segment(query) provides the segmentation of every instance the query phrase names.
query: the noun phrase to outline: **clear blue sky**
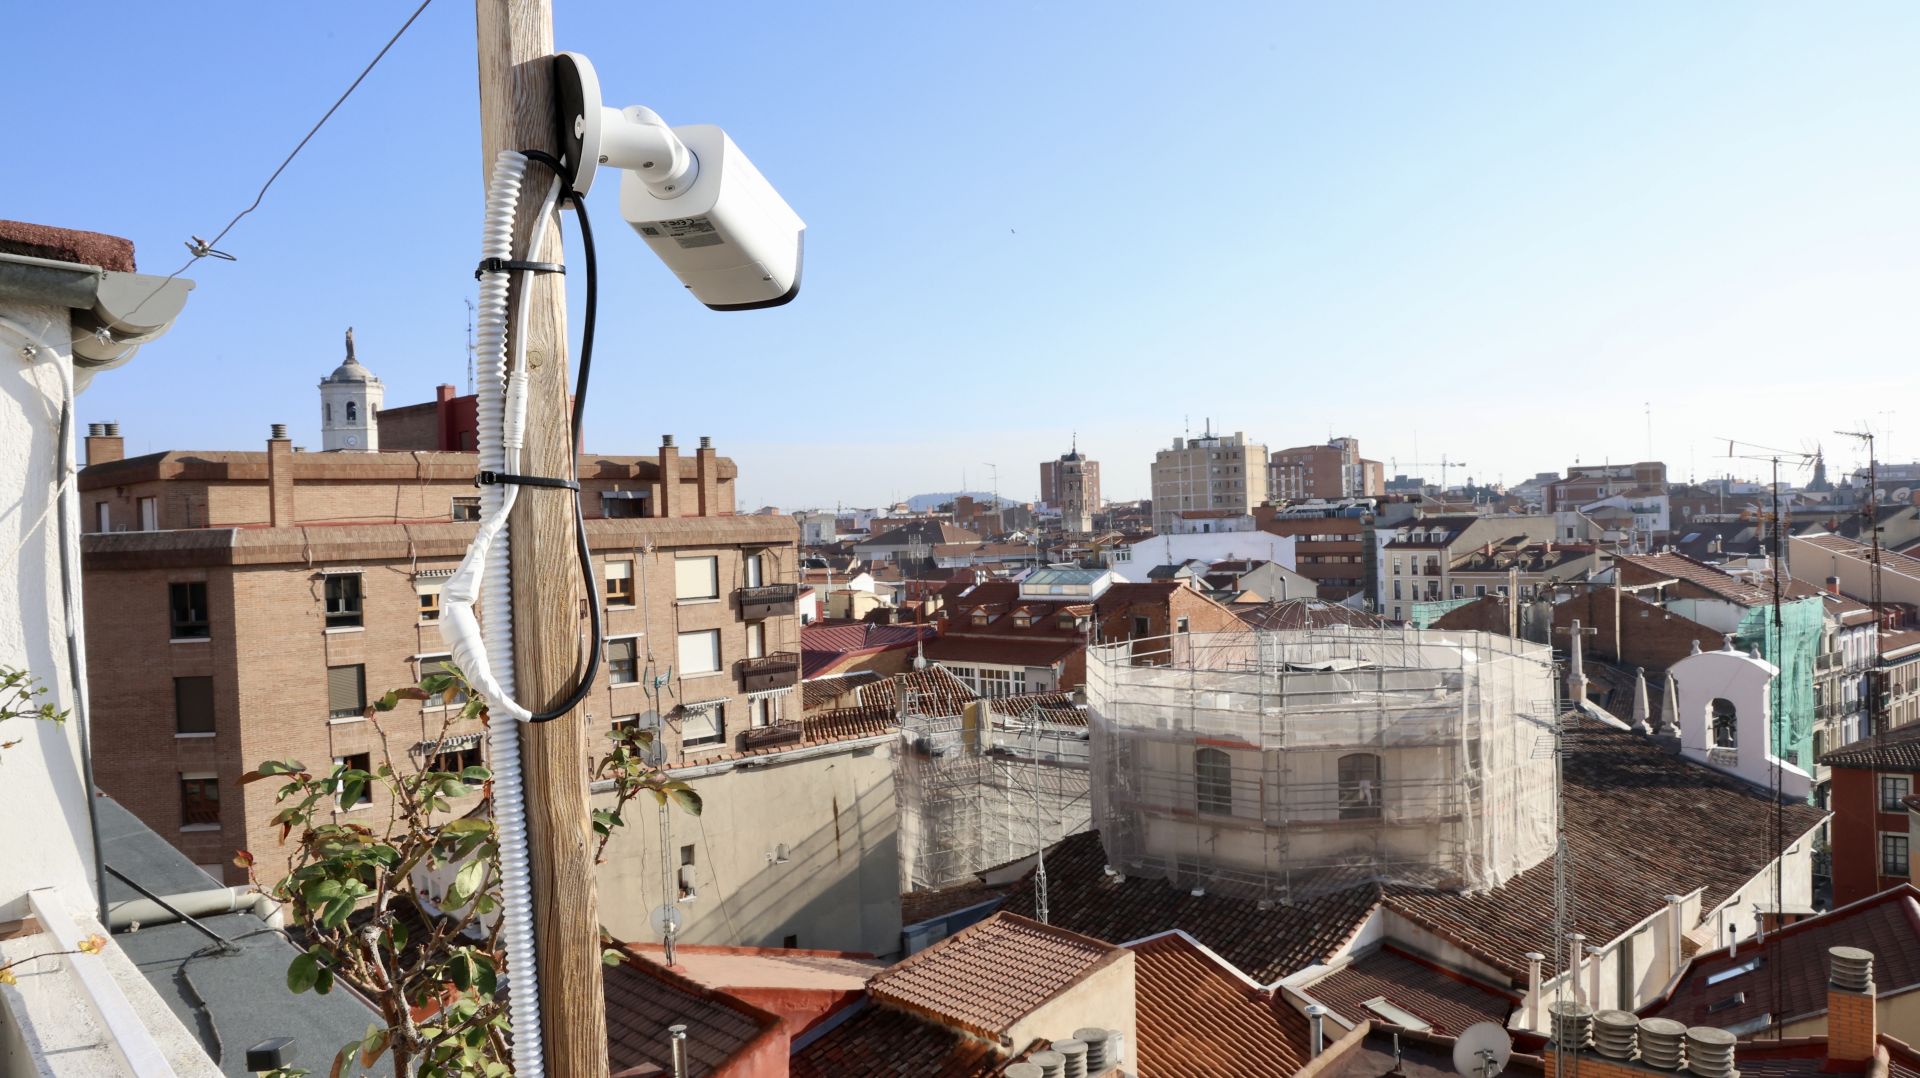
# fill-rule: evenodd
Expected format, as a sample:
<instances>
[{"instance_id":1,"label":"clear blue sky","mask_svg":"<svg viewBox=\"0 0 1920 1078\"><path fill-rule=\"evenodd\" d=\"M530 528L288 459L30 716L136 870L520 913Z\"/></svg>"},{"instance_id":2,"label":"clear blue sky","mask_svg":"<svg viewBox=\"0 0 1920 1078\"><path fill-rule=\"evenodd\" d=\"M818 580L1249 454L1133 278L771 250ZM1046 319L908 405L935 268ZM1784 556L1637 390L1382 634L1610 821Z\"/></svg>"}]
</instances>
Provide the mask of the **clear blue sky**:
<instances>
[{"instance_id":1,"label":"clear blue sky","mask_svg":"<svg viewBox=\"0 0 1920 1078\"><path fill-rule=\"evenodd\" d=\"M1466 460L1474 477L1516 479L1573 462L1641 458L1649 445L1681 475L1722 473L1725 436L1854 459L1834 427L1892 427L1891 456L1911 459L1920 281L1920 6L1888 4L645 4L556 0L559 45L592 55L611 104L647 103L673 123L722 123L808 221L806 280L798 302L776 311L718 315L693 304L619 218L614 183L595 190L605 301L586 442L596 452L646 452L663 432L710 436L741 465L744 504L860 504L968 483L1032 498L1039 460L1064 451L1071 431L1102 465L1109 497L1144 497L1151 452L1206 417L1278 448L1351 433L1379 460ZM464 329L482 198L471 5L438 0L223 246L240 261L196 265L197 289L176 329L83 397L82 420L121 420L132 451L258 446L275 420L318 445L317 379L338 362L347 324L395 405L465 381ZM0 214L132 237L145 272L171 272L188 234L217 231L406 14L412 0L343 3L27 4L12 14L8 114L15 153L0 185Z\"/></svg>"}]
</instances>

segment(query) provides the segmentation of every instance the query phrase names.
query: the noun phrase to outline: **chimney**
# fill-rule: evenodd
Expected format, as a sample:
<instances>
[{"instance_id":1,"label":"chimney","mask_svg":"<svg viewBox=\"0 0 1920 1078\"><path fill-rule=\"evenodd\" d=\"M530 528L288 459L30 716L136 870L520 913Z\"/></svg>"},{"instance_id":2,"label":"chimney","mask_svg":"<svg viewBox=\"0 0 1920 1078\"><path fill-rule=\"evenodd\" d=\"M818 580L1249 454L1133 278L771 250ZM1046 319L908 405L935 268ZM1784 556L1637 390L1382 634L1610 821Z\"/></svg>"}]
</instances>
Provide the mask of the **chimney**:
<instances>
[{"instance_id":1,"label":"chimney","mask_svg":"<svg viewBox=\"0 0 1920 1078\"><path fill-rule=\"evenodd\" d=\"M1327 1008L1317 1004L1310 1004L1305 1011L1310 1023L1310 1058L1318 1058L1325 1049L1324 1023Z\"/></svg>"},{"instance_id":2,"label":"chimney","mask_svg":"<svg viewBox=\"0 0 1920 1078\"><path fill-rule=\"evenodd\" d=\"M1062 1078L1087 1078L1088 1071L1087 1064L1088 1047L1086 1043L1076 1038L1052 1041L1050 1047L1064 1058Z\"/></svg>"},{"instance_id":3,"label":"chimney","mask_svg":"<svg viewBox=\"0 0 1920 1078\"><path fill-rule=\"evenodd\" d=\"M668 1027L670 1046L671 1070L672 1078L688 1078L687 1038L687 1026L683 1024L675 1024Z\"/></svg>"},{"instance_id":4,"label":"chimney","mask_svg":"<svg viewBox=\"0 0 1920 1078\"><path fill-rule=\"evenodd\" d=\"M1681 1069L1684 1063L1683 1040L1687 1029L1683 1023L1671 1019L1654 1017L1641 1020L1638 1027L1638 1045L1642 1064L1657 1069L1675 1071Z\"/></svg>"},{"instance_id":5,"label":"chimney","mask_svg":"<svg viewBox=\"0 0 1920 1078\"><path fill-rule=\"evenodd\" d=\"M1610 1009L1594 1014L1593 1036L1595 1053L1603 1057L1624 1062L1631 1061L1635 1055L1638 1039L1638 1019L1629 1011Z\"/></svg>"},{"instance_id":6,"label":"chimney","mask_svg":"<svg viewBox=\"0 0 1920 1078\"><path fill-rule=\"evenodd\" d=\"M1549 1005L1552 1042L1569 1052L1584 1051L1589 1046L1593 1015L1592 1010L1584 1004L1576 1001L1560 1000Z\"/></svg>"},{"instance_id":7,"label":"chimney","mask_svg":"<svg viewBox=\"0 0 1920 1078\"><path fill-rule=\"evenodd\" d=\"M1734 1068L1735 1035L1716 1027L1696 1026L1686 1030L1685 1036L1686 1062L1688 1070L1699 1078L1737 1078L1738 1073Z\"/></svg>"},{"instance_id":8,"label":"chimney","mask_svg":"<svg viewBox=\"0 0 1920 1078\"><path fill-rule=\"evenodd\" d=\"M701 436L696 453L696 468L698 495L698 515L702 517L719 516L721 511L718 488L719 482L716 451L713 447L711 436Z\"/></svg>"},{"instance_id":9,"label":"chimney","mask_svg":"<svg viewBox=\"0 0 1920 1078\"><path fill-rule=\"evenodd\" d=\"M1833 1064L1864 1064L1873 1058L1877 1044L1877 1001L1873 975L1874 954L1856 947L1838 946L1829 949L1830 966L1827 1024L1829 1062Z\"/></svg>"},{"instance_id":10,"label":"chimney","mask_svg":"<svg viewBox=\"0 0 1920 1078\"><path fill-rule=\"evenodd\" d=\"M665 519L683 515L679 502L679 454L671 434L662 435L658 461L659 471L660 495L657 514Z\"/></svg>"},{"instance_id":11,"label":"chimney","mask_svg":"<svg viewBox=\"0 0 1920 1078\"><path fill-rule=\"evenodd\" d=\"M1008 1064L1002 1072L1003 1078L1043 1078L1044 1072L1038 1064L1023 1061Z\"/></svg>"},{"instance_id":12,"label":"chimney","mask_svg":"<svg viewBox=\"0 0 1920 1078\"><path fill-rule=\"evenodd\" d=\"M1113 1050L1114 1031L1098 1027L1088 1027L1075 1030L1073 1038L1087 1045L1086 1066L1088 1075L1100 1075L1119 1064Z\"/></svg>"},{"instance_id":13,"label":"chimney","mask_svg":"<svg viewBox=\"0 0 1920 1078\"><path fill-rule=\"evenodd\" d=\"M1526 1029L1538 1029L1540 1025L1541 984L1542 966L1546 956L1540 952L1527 952L1524 956L1528 962L1528 972L1527 993L1524 1001Z\"/></svg>"},{"instance_id":14,"label":"chimney","mask_svg":"<svg viewBox=\"0 0 1920 1078\"><path fill-rule=\"evenodd\" d=\"M294 451L285 424L273 424L267 446L270 507L270 524L276 527L295 524L294 483L291 458Z\"/></svg>"},{"instance_id":15,"label":"chimney","mask_svg":"<svg viewBox=\"0 0 1920 1078\"><path fill-rule=\"evenodd\" d=\"M85 445L87 466L120 460L124 458L124 442L120 435L118 423L90 423Z\"/></svg>"},{"instance_id":16,"label":"chimney","mask_svg":"<svg viewBox=\"0 0 1920 1078\"><path fill-rule=\"evenodd\" d=\"M1826 590L1830 595L1837 596L1841 595L1840 588L1840 578L1836 576L1830 576L1825 579Z\"/></svg>"},{"instance_id":17,"label":"chimney","mask_svg":"<svg viewBox=\"0 0 1920 1078\"><path fill-rule=\"evenodd\" d=\"M1580 975L1583 963L1583 952L1582 948L1585 938L1584 933L1572 932L1567 934L1567 962L1565 975L1575 1003L1584 1004L1588 1002L1584 997L1584 989L1580 982ZM1576 627L1574 639L1578 639Z\"/></svg>"},{"instance_id":18,"label":"chimney","mask_svg":"<svg viewBox=\"0 0 1920 1078\"><path fill-rule=\"evenodd\" d=\"M1038 1069L1042 1078L1064 1078L1065 1057L1058 1051L1048 1049L1032 1053L1028 1058Z\"/></svg>"}]
</instances>

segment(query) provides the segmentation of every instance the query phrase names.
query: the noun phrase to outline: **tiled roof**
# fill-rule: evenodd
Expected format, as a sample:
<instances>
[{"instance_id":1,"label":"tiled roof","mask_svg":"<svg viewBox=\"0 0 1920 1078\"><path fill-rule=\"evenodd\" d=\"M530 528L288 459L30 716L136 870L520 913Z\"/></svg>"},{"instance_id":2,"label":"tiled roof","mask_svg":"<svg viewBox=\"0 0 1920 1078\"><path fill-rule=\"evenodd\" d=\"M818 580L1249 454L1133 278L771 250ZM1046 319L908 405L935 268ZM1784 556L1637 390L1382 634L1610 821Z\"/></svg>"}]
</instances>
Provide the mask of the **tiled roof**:
<instances>
[{"instance_id":1,"label":"tiled roof","mask_svg":"<svg viewBox=\"0 0 1920 1078\"><path fill-rule=\"evenodd\" d=\"M824 707L854 693L859 687L882 679L885 675L875 671L863 670L802 681L801 688L804 711L812 711Z\"/></svg>"},{"instance_id":2,"label":"tiled roof","mask_svg":"<svg viewBox=\"0 0 1920 1078\"><path fill-rule=\"evenodd\" d=\"M1378 628L1387 626L1385 619L1371 613L1317 598L1296 598L1251 604L1235 604L1232 611L1252 628L1267 630L1317 629L1337 625L1348 625L1366 628Z\"/></svg>"},{"instance_id":3,"label":"tiled roof","mask_svg":"<svg viewBox=\"0 0 1920 1078\"><path fill-rule=\"evenodd\" d=\"M1879 653L1883 659L1904 658L1917 647L1920 647L1920 630L1907 630L1893 633L1881 633L1878 638Z\"/></svg>"},{"instance_id":4,"label":"tiled roof","mask_svg":"<svg viewBox=\"0 0 1920 1078\"><path fill-rule=\"evenodd\" d=\"M909 1014L869 1004L853 1017L792 1055L789 1066L791 1078L977 1078L985 1078L1002 1073L1002 1061L994 1045Z\"/></svg>"},{"instance_id":5,"label":"tiled roof","mask_svg":"<svg viewBox=\"0 0 1920 1078\"><path fill-rule=\"evenodd\" d=\"M1379 888L1368 883L1293 906L1281 905L1262 911L1256 902L1212 894L1198 898L1162 879L1108 877L1106 855L1097 832L1087 832L1067 838L1047 852L1050 923L1104 940L1126 943L1178 927L1258 981L1266 984L1333 956L1365 922L1379 900ZM1028 876L1010 895L1005 909L1027 916L1033 912L1032 878Z\"/></svg>"},{"instance_id":6,"label":"tiled roof","mask_svg":"<svg viewBox=\"0 0 1920 1078\"><path fill-rule=\"evenodd\" d=\"M898 730L898 719L892 708L867 705L823 710L772 724L773 729L799 731L799 738L758 747L713 753L689 751L684 766L703 766L719 762L780 754L798 749L885 735ZM668 771L683 765L669 765Z\"/></svg>"},{"instance_id":7,"label":"tiled roof","mask_svg":"<svg viewBox=\"0 0 1920 1078\"><path fill-rule=\"evenodd\" d=\"M801 651L804 677L815 676L848 656L913 646L917 640L935 638L933 626L908 624L891 625L844 621L803 626L801 632Z\"/></svg>"},{"instance_id":8,"label":"tiled roof","mask_svg":"<svg viewBox=\"0 0 1920 1078\"><path fill-rule=\"evenodd\" d=\"M1139 1073L1150 1078L1211 1078L1228 1074L1240 1078L1289 1078L1311 1058L1310 1033L1305 1017L1285 1000L1269 996L1180 932L1171 932L1129 945L1135 956L1137 1047L1136 1057Z\"/></svg>"},{"instance_id":9,"label":"tiled roof","mask_svg":"<svg viewBox=\"0 0 1920 1078\"><path fill-rule=\"evenodd\" d=\"M957 632L951 632L926 645L925 654L929 660L962 663L980 663L1021 666L1049 666L1059 662L1085 647L1083 639L1068 640L1047 636L1027 638L975 637Z\"/></svg>"},{"instance_id":10,"label":"tiled roof","mask_svg":"<svg viewBox=\"0 0 1920 1078\"><path fill-rule=\"evenodd\" d=\"M1637 567L1656 576L1675 578L1695 585L1719 597L1744 606L1753 606L1768 602L1772 599L1768 590L1756 584L1680 554L1661 553L1648 555L1616 555L1614 561Z\"/></svg>"},{"instance_id":11,"label":"tiled roof","mask_svg":"<svg viewBox=\"0 0 1920 1078\"><path fill-rule=\"evenodd\" d=\"M1504 1025L1518 1000L1510 994L1417 958L1389 944L1304 987L1305 993L1350 1022L1383 1020L1381 1016L1366 1009L1365 1003L1379 997L1431 1024L1435 1033L1456 1036L1476 1022L1491 1021Z\"/></svg>"},{"instance_id":12,"label":"tiled roof","mask_svg":"<svg viewBox=\"0 0 1920 1078\"><path fill-rule=\"evenodd\" d=\"M1563 783L1564 824L1572 869L1574 927L1595 942L1613 940L1664 906L1664 895L1704 888L1704 908L1717 907L1773 860L1772 801L1765 790L1663 750L1653 742L1582 715L1565 720ZM1553 976L1563 949L1553 940L1554 866L1549 858L1488 892L1468 894L1389 886L1388 907L1517 979L1525 976L1527 951L1547 953L1546 973ZM1804 804L1780 807L1786 842L1798 842L1827 815Z\"/></svg>"},{"instance_id":13,"label":"tiled roof","mask_svg":"<svg viewBox=\"0 0 1920 1078\"><path fill-rule=\"evenodd\" d=\"M1831 1066L1827 1058L1827 1039L1823 1037L1791 1038L1781 1041L1748 1041L1738 1045L1736 1061L1740 1078L1823 1078L1834 1073L1873 1074L1879 1073L1865 1065ZM1878 1036L1879 1045L1888 1052L1887 1078L1920 1078L1920 1052L1895 1037L1883 1033Z\"/></svg>"},{"instance_id":14,"label":"tiled roof","mask_svg":"<svg viewBox=\"0 0 1920 1078\"><path fill-rule=\"evenodd\" d=\"M996 886L977 879L970 880L939 888L904 893L901 897L901 920L904 925L910 925L959 910L1004 897L1011 886Z\"/></svg>"},{"instance_id":15,"label":"tiled roof","mask_svg":"<svg viewBox=\"0 0 1920 1078\"><path fill-rule=\"evenodd\" d=\"M947 716L959 714L964 704L979 697L949 671L930 664L927 669L895 675L862 687L857 693L862 706L883 707L892 713L897 713L902 695L910 696L921 714Z\"/></svg>"},{"instance_id":16,"label":"tiled roof","mask_svg":"<svg viewBox=\"0 0 1920 1078\"><path fill-rule=\"evenodd\" d=\"M1880 997L1920 986L1920 890L1903 885L1768 934L1763 943L1744 942L1731 958L1723 948L1696 955L1666 998L1642 1010L1643 1016L1668 1017L1691 1025L1706 1024L1730 1028L1769 1013L1782 1022L1826 1012L1829 965L1828 949L1835 946L1859 947L1874 954L1873 978ZM1709 984L1708 979L1751 962L1757 956L1761 967Z\"/></svg>"},{"instance_id":17,"label":"tiled roof","mask_svg":"<svg viewBox=\"0 0 1920 1078\"><path fill-rule=\"evenodd\" d=\"M670 1074L671 1058L666 1028L680 1022L687 1026L688 1077L697 1078L715 1073L758 1038L773 1035L780 1018L720 992L702 986L643 955L626 950L621 963L603 968L608 1038L608 1068L614 1075L651 1064Z\"/></svg>"},{"instance_id":18,"label":"tiled roof","mask_svg":"<svg viewBox=\"0 0 1920 1078\"><path fill-rule=\"evenodd\" d=\"M1014 1024L1097 969L1124 958L1125 950L1065 929L1001 912L909 957L871 980L868 993L878 1002L933 1018L941 1023L991 1040L1003 1036Z\"/></svg>"},{"instance_id":19,"label":"tiled roof","mask_svg":"<svg viewBox=\"0 0 1920 1078\"><path fill-rule=\"evenodd\" d=\"M942 521L916 520L861 541L859 546L897 546L968 543L978 543L982 539L978 534Z\"/></svg>"},{"instance_id":20,"label":"tiled roof","mask_svg":"<svg viewBox=\"0 0 1920 1078\"><path fill-rule=\"evenodd\" d=\"M1073 693L1054 691L1016 694L992 698L991 709L996 714L1071 726L1086 726L1086 713L1074 705Z\"/></svg>"},{"instance_id":21,"label":"tiled roof","mask_svg":"<svg viewBox=\"0 0 1920 1078\"><path fill-rule=\"evenodd\" d=\"M1920 723L1902 726L1849 744L1821 756L1818 762L1831 767L1882 769L1920 772Z\"/></svg>"}]
</instances>

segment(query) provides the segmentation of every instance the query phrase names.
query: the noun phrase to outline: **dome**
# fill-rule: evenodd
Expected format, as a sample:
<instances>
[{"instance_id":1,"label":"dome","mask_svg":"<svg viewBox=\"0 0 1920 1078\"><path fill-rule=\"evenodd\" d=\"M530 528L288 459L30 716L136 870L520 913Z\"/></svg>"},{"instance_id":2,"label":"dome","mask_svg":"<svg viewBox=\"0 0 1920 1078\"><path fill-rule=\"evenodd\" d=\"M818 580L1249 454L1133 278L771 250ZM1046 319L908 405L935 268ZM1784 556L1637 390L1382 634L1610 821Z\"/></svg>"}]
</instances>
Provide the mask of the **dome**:
<instances>
[{"instance_id":1,"label":"dome","mask_svg":"<svg viewBox=\"0 0 1920 1078\"><path fill-rule=\"evenodd\" d=\"M339 366L325 380L330 383L349 382L368 382L377 381L370 371L358 362L356 358L349 356L346 361Z\"/></svg>"}]
</instances>

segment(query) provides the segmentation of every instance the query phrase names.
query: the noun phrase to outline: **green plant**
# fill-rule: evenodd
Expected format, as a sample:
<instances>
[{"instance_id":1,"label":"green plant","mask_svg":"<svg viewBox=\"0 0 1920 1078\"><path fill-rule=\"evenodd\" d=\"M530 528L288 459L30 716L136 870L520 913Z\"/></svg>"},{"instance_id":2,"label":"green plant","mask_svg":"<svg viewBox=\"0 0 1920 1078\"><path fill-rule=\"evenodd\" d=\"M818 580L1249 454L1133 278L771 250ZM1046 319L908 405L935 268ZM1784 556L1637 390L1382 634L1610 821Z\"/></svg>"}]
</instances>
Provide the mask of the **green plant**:
<instances>
[{"instance_id":1,"label":"green plant","mask_svg":"<svg viewBox=\"0 0 1920 1078\"><path fill-rule=\"evenodd\" d=\"M70 713L40 700L49 692L45 686L36 684L37 679L26 671L0 666L0 722L16 718L27 718L58 723L64 722ZM15 740L0 742L0 750L12 747L19 742Z\"/></svg>"},{"instance_id":2,"label":"green plant","mask_svg":"<svg viewBox=\"0 0 1920 1078\"><path fill-rule=\"evenodd\" d=\"M595 778L612 780L615 784L616 802L612 809L594 809L592 824L597 837L595 863L604 862L604 852L615 830L625 825L624 812L629 803L642 792L650 792L659 807L664 808L670 800L691 815L699 816L703 807L699 794L683 781L668 779L663 771L647 759L656 741L654 733L631 725L613 728L609 735L611 746L592 771Z\"/></svg>"},{"instance_id":3,"label":"green plant","mask_svg":"<svg viewBox=\"0 0 1920 1078\"><path fill-rule=\"evenodd\" d=\"M381 747L381 760L371 771L337 765L321 774L293 760L267 761L241 779L242 784L279 779L274 822L290 852L287 874L263 890L281 902L303 948L286 973L290 991L326 993L345 981L372 1002L380 1018L360 1041L341 1047L330 1073L337 1077L354 1064L368 1068L390 1053L395 1074L439 1078L509 1075L508 1011L496 992L506 959L498 943L499 851L491 816L475 812L455 816L453 800L479 789L491 794L491 775L479 766L452 772L395 760L380 718L406 701L440 700L447 704L436 742L460 719L486 719L484 703L456 667L448 663L415 686L392 690L364 711ZM645 762L646 734L627 732L596 764L593 773L616 779L621 793L614 812L594 814L601 849L620 821L618 809L644 789L697 814L699 795ZM385 814L343 820L334 807L358 804L365 790L384 790ZM259 887L254 855L239 850L235 858ZM429 880L451 876L443 891Z\"/></svg>"}]
</instances>

